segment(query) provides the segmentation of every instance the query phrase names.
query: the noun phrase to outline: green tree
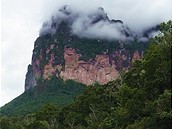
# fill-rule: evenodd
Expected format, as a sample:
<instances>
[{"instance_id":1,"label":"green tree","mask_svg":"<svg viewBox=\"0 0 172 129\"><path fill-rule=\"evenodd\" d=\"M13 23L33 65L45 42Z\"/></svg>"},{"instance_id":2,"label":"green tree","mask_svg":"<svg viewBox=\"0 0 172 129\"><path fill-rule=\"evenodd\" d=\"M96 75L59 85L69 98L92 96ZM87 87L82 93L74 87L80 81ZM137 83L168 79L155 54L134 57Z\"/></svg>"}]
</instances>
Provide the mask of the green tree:
<instances>
[{"instance_id":1,"label":"green tree","mask_svg":"<svg viewBox=\"0 0 172 129\"><path fill-rule=\"evenodd\" d=\"M61 109L58 107L52 104L48 104L44 105L35 115L36 119L36 121L40 122L41 121L46 121L43 123L47 122L50 126L52 129L58 127L58 121L57 117Z\"/></svg>"},{"instance_id":2,"label":"green tree","mask_svg":"<svg viewBox=\"0 0 172 129\"><path fill-rule=\"evenodd\" d=\"M46 122L48 121L34 121L34 122L29 125L28 125L27 129L50 129L50 127L48 123Z\"/></svg>"}]
</instances>

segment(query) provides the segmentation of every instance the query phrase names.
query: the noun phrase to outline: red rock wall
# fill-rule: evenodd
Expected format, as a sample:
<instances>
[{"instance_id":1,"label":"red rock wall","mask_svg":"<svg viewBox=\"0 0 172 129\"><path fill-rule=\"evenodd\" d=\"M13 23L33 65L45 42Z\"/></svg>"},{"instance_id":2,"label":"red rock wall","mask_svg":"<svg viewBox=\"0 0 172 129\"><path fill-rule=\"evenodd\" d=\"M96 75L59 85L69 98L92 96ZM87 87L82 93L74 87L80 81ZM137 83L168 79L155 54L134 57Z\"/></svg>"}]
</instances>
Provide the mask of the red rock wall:
<instances>
[{"instance_id":1,"label":"red rock wall","mask_svg":"<svg viewBox=\"0 0 172 129\"><path fill-rule=\"evenodd\" d=\"M121 70L127 70L130 66L131 61L134 61L140 59L140 56L138 51L135 51L134 55L133 53L132 60L128 52L124 50L122 51L114 51L111 55L105 54L101 55L97 55L95 58L88 61L80 60L78 59L83 55L76 53L75 49L69 48L65 48L64 51L64 60L65 62L64 69L62 69L62 65L58 64L59 65L53 65L54 59L55 59L55 55L54 54L50 54L50 58L47 64L44 65L43 68L40 68L42 62L38 59L33 60L33 69L35 77L41 77L44 79L49 79L54 75L62 78L65 80L71 79L82 83L88 85L95 84L93 83L105 84L109 82L118 78L119 72ZM54 48L51 44L50 48L47 49L46 54L49 53L50 50ZM42 57L40 52L40 58ZM125 61L125 65L124 67L124 63Z\"/></svg>"}]
</instances>

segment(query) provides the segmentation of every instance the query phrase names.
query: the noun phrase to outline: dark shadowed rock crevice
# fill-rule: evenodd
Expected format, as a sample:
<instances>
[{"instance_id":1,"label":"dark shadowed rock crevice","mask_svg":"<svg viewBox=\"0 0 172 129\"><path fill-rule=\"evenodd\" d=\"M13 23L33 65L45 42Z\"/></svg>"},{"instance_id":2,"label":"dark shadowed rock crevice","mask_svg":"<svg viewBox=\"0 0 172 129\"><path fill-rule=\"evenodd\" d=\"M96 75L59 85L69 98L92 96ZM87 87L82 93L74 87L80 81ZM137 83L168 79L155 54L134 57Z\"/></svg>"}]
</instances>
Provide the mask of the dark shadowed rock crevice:
<instances>
[{"instance_id":1,"label":"dark shadowed rock crevice","mask_svg":"<svg viewBox=\"0 0 172 129\"><path fill-rule=\"evenodd\" d=\"M25 91L31 89L32 89L36 86L36 82L35 77L33 72L33 68L32 65L28 65L28 68L25 80Z\"/></svg>"}]
</instances>

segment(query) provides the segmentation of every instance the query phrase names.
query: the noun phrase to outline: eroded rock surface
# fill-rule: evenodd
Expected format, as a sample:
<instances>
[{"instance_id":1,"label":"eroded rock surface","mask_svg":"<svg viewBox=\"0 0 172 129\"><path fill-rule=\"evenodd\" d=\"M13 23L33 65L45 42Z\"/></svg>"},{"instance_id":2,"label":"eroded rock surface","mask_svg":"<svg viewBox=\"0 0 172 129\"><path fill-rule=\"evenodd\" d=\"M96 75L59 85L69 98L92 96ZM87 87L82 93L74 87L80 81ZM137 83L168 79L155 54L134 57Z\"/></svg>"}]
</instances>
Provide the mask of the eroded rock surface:
<instances>
[{"instance_id":1,"label":"eroded rock surface","mask_svg":"<svg viewBox=\"0 0 172 129\"><path fill-rule=\"evenodd\" d=\"M32 81L28 81L28 83L26 83L26 90L28 89L29 85L35 85L35 81L33 81L35 77L36 80L40 78L45 79L49 79L53 76L59 77L65 80L71 79L84 84L89 85L96 83L102 84L106 84L110 81L117 79L121 70L127 70L131 67L131 62L140 59L142 55L137 51L134 52L133 55L130 55L129 51L125 50L116 50L110 54L105 53L101 55L96 55L96 57L87 61L82 60L79 58L83 56L82 55L77 53L74 48L64 48L63 53L64 61L64 65L62 64L58 64L54 65L55 60L57 56L53 53L49 52L58 46L52 45L48 48L47 47L46 53L50 57L45 65L42 65L43 61L42 52L41 50L38 58L33 58L31 70L32 68L33 72L28 72L27 77Z\"/></svg>"}]
</instances>

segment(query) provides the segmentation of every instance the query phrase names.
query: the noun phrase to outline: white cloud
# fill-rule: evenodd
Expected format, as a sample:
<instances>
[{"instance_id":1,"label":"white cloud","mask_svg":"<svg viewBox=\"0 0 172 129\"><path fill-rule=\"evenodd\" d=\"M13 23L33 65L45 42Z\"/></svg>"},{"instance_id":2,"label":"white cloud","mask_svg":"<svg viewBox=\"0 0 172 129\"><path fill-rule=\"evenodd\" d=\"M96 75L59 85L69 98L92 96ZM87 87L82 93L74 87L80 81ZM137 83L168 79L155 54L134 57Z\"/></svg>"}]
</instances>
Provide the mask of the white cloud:
<instances>
[{"instance_id":1,"label":"white cloud","mask_svg":"<svg viewBox=\"0 0 172 129\"><path fill-rule=\"evenodd\" d=\"M115 0L110 2L112 3L106 8L104 9L108 11L110 16L112 17L121 19L133 29L137 31L142 31L145 27L149 27L153 25L158 24L164 21L168 21L168 20L172 19L172 15L170 14L172 10L172 1L170 0L130 0ZM107 4L109 3L106 3L107 7L108 6Z\"/></svg>"},{"instance_id":2,"label":"white cloud","mask_svg":"<svg viewBox=\"0 0 172 129\"><path fill-rule=\"evenodd\" d=\"M135 30L142 31L145 27L149 27L151 26L167 20L172 19L172 14L171 16L172 8L172 0L110 0L89 0L85 1L81 0L1 0L2 8L1 18L2 18L1 28L1 32L2 40L1 38L2 45L2 49L1 54L2 58L1 63L1 73L2 77L1 90L1 101L0 105L3 105L16 97L24 91L24 82L27 66L31 62L31 58L34 42L39 34L39 30L43 22L49 19L52 14L58 10L58 8L65 4L71 5L72 4L76 9L88 11L98 7L102 6L107 13L110 18L119 19L123 21ZM107 30L110 30L107 34L112 32L111 28L107 28L107 26L100 26L101 23L94 27L89 30L91 34L94 30L94 29L101 28L101 30L107 32ZM101 33L97 35L101 35Z\"/></svg>"},{"instance_id":3,"label":"white cloud","mask_svg":"<svg viewBox=\"0 0 172 129\"><path fill-rule=\"evenodd\" d=\"M121 28L118 29L118 25L115 24L110 24L109 22L105 22L101 21L96 24L92 26L86 27L88 28L84 30L84 28L82 24L82 22L75 22L73 26L73 33L78 35L82 37L97 38L104 39L108 38L106 39L125 39L126 37L120 32ZM120 26L122 25L119 25Z\"/></svg>"},{"instance_id":4,"label":"white cloud","mask_svg":"<svg viewBox=\"0 0 172 129\"><path fill-rule=\"evenodd\" d=\"M40 32L40 36L44 35L48 33L50 34L54 34L56 30L57 27L58 29L58 24L62 21L69 21L71 25L70 26L72 33L73 34L82 37L92 38L107 39L116 39L125 40L126 38L125 34L123 33L125 30L124 25L120 22L112 23L112 21L109 21L109 20L106 13L105 12L102 8L95 8L94 10L92 9L86 12L85 10L79 10L75 8L72 6L63 6L65 7L61 8L60 9L48 22L44 23L43 27L42 27ZM55 27L54 25L55 23ZM53 24L53 28L52 26Z\"/></svg>"},{"instance_id":5,"label":"white cloud","mask_svg":"<svg viewBox=\"0 0 172 129\"><path fill-rule=\"evenodd\" d=\"M172 1L170 0L121 0L105 0L107 1L101 0L89 0L85 1L77 0L50 0L45 3L49 6L45 7L46 9L51 11L46 12L46 16L44 17L48 20L51 15L55 12L57 12L58 8L65 4L70 5L71 5L77 10L81 10L89 12L91 9L91 11L96 8L102 6L108 14L108 16L112 19L121 19L126 24L133 28L134 30L141 31L146 27L149 27L158 23L172 19L172 14L171 16L172 8ZM54 4L49 4L52 3Z\"/></svg>"}]
</instances>

